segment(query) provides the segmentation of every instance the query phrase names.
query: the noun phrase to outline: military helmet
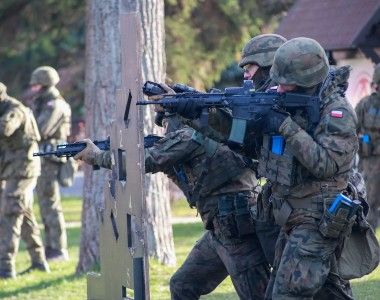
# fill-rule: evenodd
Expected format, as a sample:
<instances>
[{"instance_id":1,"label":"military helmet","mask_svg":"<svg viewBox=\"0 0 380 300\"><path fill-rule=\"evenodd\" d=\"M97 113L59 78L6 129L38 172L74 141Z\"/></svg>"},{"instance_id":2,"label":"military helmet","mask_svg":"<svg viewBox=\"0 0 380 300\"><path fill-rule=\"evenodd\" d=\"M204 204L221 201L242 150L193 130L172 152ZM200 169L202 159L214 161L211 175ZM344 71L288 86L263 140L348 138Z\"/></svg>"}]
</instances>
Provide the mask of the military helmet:
<instances>
[{"instance_id":1,"label":"military helmet","mask_svg":"<svg viewBox=\"0 0 380 300\"><path fill-rule=\"evenodd\" d=\"M276 34L263 34L255 37L250 40L245 46L242 51L241 58L239 65L241 68L248 64L255 64L261 67L266 67L272 65L274 56L277 49L283 44L287 41L284 37Z\"/></svg>"},{"instance_id":2,"label":"military helmet","mask_svg":"<svg viewBox=\"0 0 380 300\"><path fill-rule=\"evenodd\" d=\"M49 66L42 66L40 67L39 67L33 71L31 76L30 85L34 85L39 84L47 87L54 86L58 83L60 79L58 74L56 70L53 68Z\"/></svg>"},{"instance_id":3,"label":"military helmet","mask_svg":"<svg viewBox=\"0 0 380 300\"><path fill-rule=\"evenodd\" d=\"M376 65L374 71L373 76L372 83L376 84L380 84L380 63Z\"/></svg>"},{"instance_id":4,"label":"military helmet","mask_svg":"<svg viewBox=\"0 0 380 300\"><path fill-rule=\"evenodd\" d=\"M299 37L290 40L283 44L278 50L275 55L273 64L270 72L270 76L272 80L279 84L290 85L295 85L308 88L317 85L325 79L329 70L329 66L328 59L322 46L316 41L312 39L303 37Z\"/></svg>"}]
</instances>

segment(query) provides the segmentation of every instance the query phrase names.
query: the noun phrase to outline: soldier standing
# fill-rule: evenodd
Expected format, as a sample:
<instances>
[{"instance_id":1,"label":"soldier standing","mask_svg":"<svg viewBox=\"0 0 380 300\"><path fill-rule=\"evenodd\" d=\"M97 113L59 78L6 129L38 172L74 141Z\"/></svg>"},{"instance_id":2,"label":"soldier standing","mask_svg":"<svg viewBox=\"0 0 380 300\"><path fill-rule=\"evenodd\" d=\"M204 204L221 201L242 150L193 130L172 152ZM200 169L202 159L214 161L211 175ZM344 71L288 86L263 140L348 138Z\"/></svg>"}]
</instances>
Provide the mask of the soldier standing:
<instances>
[{"instance_id":1,"label":"soldier standing","mask_svg":"<svg viewBox=\"0 0 380 300\"><path fill-rule=\"evenodd\" d=\"M33 190L36 185L37 179L40 173L40 160L33 158L33 152L37 151L38 147L37 143L40 138L35 120L32 112L17 100L7 95L5 86L0 82L0 142L2 154L0 158L0 182L4 180L5 186L2 195L0 214L0 278L13 278L16 276L15 263L15 258L19 247L20 235L26 243L28 251L31 257L32 265L27 271L36 269L49 272L49 267L46 261L43 245L40 235L39 229L33 213Z\"/></svg>"},{"instance_id":2,"label":"soldier standing","mask_svg":"<svg viewBox=\"0 0 380 300\"><path fill-rule=\"evenodd\" d=\"M58 73L54 68L47 66L42 66L33 71L30 82L31 90L35 95L35 113L37 122L41 137L40 150L47 151L55 149L57 144L66 143L71 129L71 109L69 105L61 95L56 86L60 79ZM50 157L42 158L42 170L41 175L38 180L36 189L42 218L45 230L45 246L46 256L48 260L68 260L67 243L67 238L64 217L62 209L58 178L60 168L66 160L65 158Z\"/></svg>"},{"instance_id":3,"label":"soldier standing","mask_svg":"<svg viewBox=\"0 0 380 300\"><path fill-rule=\"evenodd\" d=\"M360 166L363 171L366 183L368 201L370 208L367 218L372 227L376 229L379 224L380 218L380 146L380 63L375 68L371 85L374 90L372 94L362 99L356 107L356 111L358 118L358 132L360 140L359 154L360 158Z\"/></svg>"}]
</instances>

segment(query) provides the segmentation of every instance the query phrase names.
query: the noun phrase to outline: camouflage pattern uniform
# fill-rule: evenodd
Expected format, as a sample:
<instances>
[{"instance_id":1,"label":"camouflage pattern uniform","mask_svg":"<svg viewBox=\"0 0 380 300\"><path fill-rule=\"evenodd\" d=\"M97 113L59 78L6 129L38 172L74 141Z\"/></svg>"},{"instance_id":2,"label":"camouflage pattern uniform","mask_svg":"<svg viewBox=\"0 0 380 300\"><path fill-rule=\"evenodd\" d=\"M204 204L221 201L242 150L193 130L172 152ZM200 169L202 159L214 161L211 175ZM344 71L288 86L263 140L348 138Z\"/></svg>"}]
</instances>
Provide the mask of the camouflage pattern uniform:
<instances>
[{"instance_id":1,"label":"camouflage pattern uniform","mask_svg":"<svg viewBox=\"0 0 380 300\"><path fill-rule=\"evenodd\" d=\"M20 235L26 243L28 251L32 260L32 266L47 270L48 268L45 258L44 250L38 226L33 213L33 190L36 184L37 178L40 173L40 162L39 158L33 158L33 152L39 151L37 143L40 138L35 120L31 111L15 99L8 96L4 85L0 82L0 143L2 153L0 157L0 180L5 184L2 196L0 214L0 277L15 277L15 258L19 247Z\"/></svg>"},{"instance_id":2,"label":"camouflage pattern uniform","mask_svg":"<svg viewBox=\"0 0 380 300\"><path fill-rule=\"evenodd\" d=\"M276 116L280 115L277 130L284 139L284 147L282 156L271 152L271 135L261 135L262 141L254 145L260 148L250 151L251 157L259 159L258 175L268 179L262 194L264 205L272 204L276 221L282 228L276 247L274 266L265 299L351 299L351 291L348 283L339 276L336 263L345 235L349 233L353 220L345 220L338 237L330 237L319 230L324 224L323 214L337 195L346 190L348 178L358 146L356 131L357 118L353 109L344 97L350 67L329 70L327 58L323 49L316 41L305 38L296 38L287 42L278 49L270 73L272 80L282 85L293 85L297 89L292 92L312 94L321 96L320 123L310 132L306 131L308 120L304 112L296 111L290 116L278 111ZM226 139L226 128L218 128L217 124L229 124L220 120L220 115L215 115L219 121L214 121L213 130L221 133L221 139ZM193 126L195 122L187 122Z\"/></svg>"},{"instance_id":3,"label":"camouflage pattern uniform","mask_svg":"<svg viewBox=\"0 0 380 300\"><path fill-rule=\"evenodd\" d=\"M30 85L36 85L38 84L43 86L35 100L35 113L37 122L41 137L40 150L45 151L55 148L57 144L61 144L67 142L67 138L70 134L71 124L71 110L69 105L60 94L55 86L59 80L58 74L52 67L39 67L32 73ZM45 229L45 241L46 255L48 259L52 259L58 256L67 259L67 238L64 217L62 209L58 178L58 173L61 166L66 160L65 158L47 157L42 159L42 170L41 175L38 180L36 189L42 218Z\"/></svg>"},{"instance_id":4,"label":"camouflage pattern uniform","mask_svg":"<svg viewBox=\"0 0 380 300\"><path fill-rule=\"evenodd\" d=\"M360 158L360 167L363 171L367 187L368 202L370 206L370 210L367 219L374 229L379 225L380 219L380 136L380 64L378 64L375 69L372 84L378 85L377 90L370 95L362 99L356 107L356 111L358 118L358 134L362 137L360 140L360 148L359 152ZM364 141L363 135L367 135L369 138L369 142Z\"/></svg>"},{"instance_id":5,"label":"camouflage pattern uniform","mask_svg":"<svg viewBox=\"0 0 380 300\"><path fill-rule=\"evenodd\" d=\"M152 147L145 150L145 172L165 172L184 192L190 204L196 207L207 230L194 247L183 264L172 277L170 281L170 288L173 299L197 299L201 296L212 292L229 274L240 299L263 299L269 277L269 266L258 239L249 212L249 206L256 205L256 197L252 192L257 184L254 174L249 165L252 161L234 153L227 147L207 139L188 126L168 133ZM110 168L111 164L110 152L99 152L94 159L94 163L101 166ZM179 123L173 116L169 122L169 128L178 128ZM272 247L277 237L277 232L273 238Z\"/></svg>"},{"instance_id":6,"label":"camouflage pattern uniform","mask_svg":"<svg viewBox=\"0 0 380 300\"><path fill-rule=\"evenodd\" d=\"M345 235L344 229L349 230L352 220L347 220L347 226L340 228L341 234L336 238L323 234L319 227L323 224L322 216L337 195L346 189L349 176L358 144L355 130L357 119L353 109L344 97L349 73L349 66L328 72L328 61L323 49L316 41L305 38L297 38L287 42L277 51L270 74L272 79L281 85L297 85L299 92L319 94L321 105L319 124L310 132L306 132L307 119L299 112L287 117L279 127L279 133L284 137L285 146L283 155L276 155L269 150L269 136L264 135L259 164L259 173L267 178L271 185L269 201L273 203L275 219L282 227L276 247L274 268L268 288L266 298L273 299L349 299L351 294L348 284L339 277L336 266L336 257ZM317 87L323 81L322 88Z\"/></svg>"}]
</instances>

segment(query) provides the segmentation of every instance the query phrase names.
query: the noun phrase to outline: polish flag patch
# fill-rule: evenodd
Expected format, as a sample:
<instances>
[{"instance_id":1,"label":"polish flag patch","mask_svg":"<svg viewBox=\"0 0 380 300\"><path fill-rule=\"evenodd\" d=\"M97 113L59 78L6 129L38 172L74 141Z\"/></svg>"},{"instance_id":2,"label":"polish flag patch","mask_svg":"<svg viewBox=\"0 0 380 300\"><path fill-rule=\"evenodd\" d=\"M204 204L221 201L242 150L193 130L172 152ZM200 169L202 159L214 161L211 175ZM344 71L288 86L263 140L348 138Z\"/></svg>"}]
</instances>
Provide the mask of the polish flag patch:
<instances>
[{"instance_id":1,"label":"polish flag patch","mask_svg":"<svg viewBox=\"0 0 380 300\"><path fill-rule=\"evenodd\" d=\"M343 112L338 110L333 110L332 112L331 110L330 116L336 118L342 118L343 116Z\"/></svg>"}]
</instances>

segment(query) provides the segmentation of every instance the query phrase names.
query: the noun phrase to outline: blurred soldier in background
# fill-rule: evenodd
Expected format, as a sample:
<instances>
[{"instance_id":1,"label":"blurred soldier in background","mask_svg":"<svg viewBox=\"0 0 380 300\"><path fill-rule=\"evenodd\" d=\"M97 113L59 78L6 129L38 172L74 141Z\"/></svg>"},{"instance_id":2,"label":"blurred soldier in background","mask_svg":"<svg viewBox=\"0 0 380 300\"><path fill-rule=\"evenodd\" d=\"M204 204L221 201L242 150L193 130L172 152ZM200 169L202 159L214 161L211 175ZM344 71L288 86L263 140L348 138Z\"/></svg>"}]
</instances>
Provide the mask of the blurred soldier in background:
<instances>
[{"instance_id":1,"label":"blurred soldier in background","mask_svg":"<svg viewBox=\"0 0 380 300\"><path fill-rule=\"evenodd\" d=\"M37 178L40 173L40 160L37 158L33 158L33 152L37 151L38 147L37 143L40 138L35 120L32 112L17 100L8 96L6 92L6 87L0 82L0 143L2 152L0 158L0 182L4 180L4 189L2 193L2 197L0 215L0 278L12 278L16 276L15 263L15 257L19 248L20 234L26 243L28 251L32 260L32 265L27 271L38 269L44 271L49 272L49 267L46 261L43 245L40 235L39 229L33 213L33 190L36 185Z\"/></svg>"},{"instance_id":2,"label":"blurred soldier in background","mask_svg":"<svg viewBox=\"0 0 380 300\"><path fill-rule=\"evenodd\" d=\"M58 73L54 68L47 66L43 66L34 70L31 76L30 84L32 93L34 93L34 110L38 126L41 136L40 150L45 151L55 148L57 144L62 144L67 142L67 138L70 134L71 124L71 109L69 105L63 98L58 90L55 86L60 80ZM38 197L41 214L45 230L45 246L46 256L48 260L68 260L67 243L67 239L58 181L60 169L66 161L66 158L59 158L51 156L42 159L42 166L41 175L38 180L36 190Z\"/></svg>"},{"instance_id":3,"label":"blurred soldier in background","mask_svg":"<svg viewBox=\"0 0 380 300\"><path fill-rule=\"evenodd\" d=\"M374 92L360 101L356 108L356 112L358 117L358 133L360 140L359 157L360 155L360 166L364 174L367 190L368 201L370 208L367 219L374 229L379 225L380 215L380 131L380 63L375 68L373 76L372 85Z\"/></svg>"}]
</instances>

